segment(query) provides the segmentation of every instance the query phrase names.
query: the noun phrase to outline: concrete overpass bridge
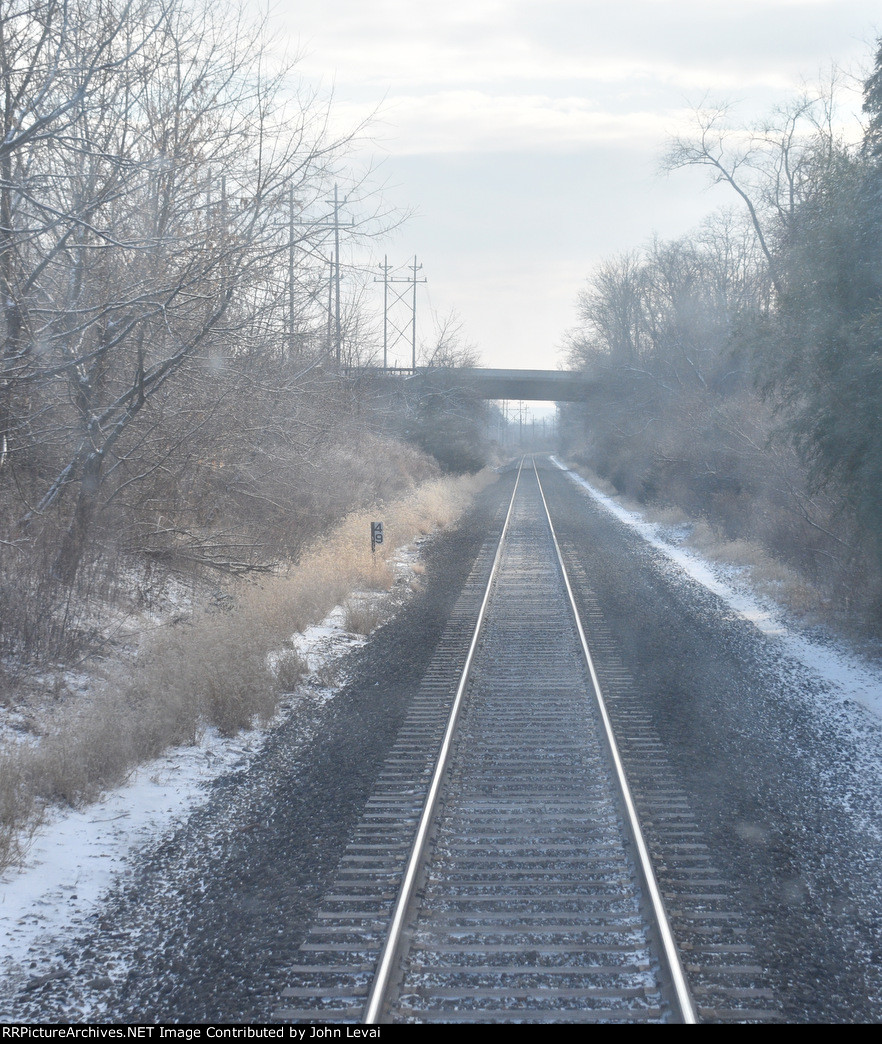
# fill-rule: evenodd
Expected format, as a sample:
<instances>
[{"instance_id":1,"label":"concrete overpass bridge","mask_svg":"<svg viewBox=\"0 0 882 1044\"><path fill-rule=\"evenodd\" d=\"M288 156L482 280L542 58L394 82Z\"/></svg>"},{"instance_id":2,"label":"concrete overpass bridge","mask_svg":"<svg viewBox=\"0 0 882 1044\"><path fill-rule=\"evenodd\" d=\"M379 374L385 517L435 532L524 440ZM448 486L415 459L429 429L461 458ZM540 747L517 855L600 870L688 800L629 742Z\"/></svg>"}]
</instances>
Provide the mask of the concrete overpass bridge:
<instances>
[{"instance_id":1,"label":"concrete overpass bridge","mask_svg":"<svg viewBox=\"0 0 882 1044\"><path fill-rule=\"evenodd\" d=\"M408 386L430 391L434 388L446 390L460 387L488 400L518 400L568 402L582 401L587 397L592 384L583 374L567 371L478 368L444 368L388 369L368 367L355 372L373 377L396 376Z\"/></svg>"}]
</instances>

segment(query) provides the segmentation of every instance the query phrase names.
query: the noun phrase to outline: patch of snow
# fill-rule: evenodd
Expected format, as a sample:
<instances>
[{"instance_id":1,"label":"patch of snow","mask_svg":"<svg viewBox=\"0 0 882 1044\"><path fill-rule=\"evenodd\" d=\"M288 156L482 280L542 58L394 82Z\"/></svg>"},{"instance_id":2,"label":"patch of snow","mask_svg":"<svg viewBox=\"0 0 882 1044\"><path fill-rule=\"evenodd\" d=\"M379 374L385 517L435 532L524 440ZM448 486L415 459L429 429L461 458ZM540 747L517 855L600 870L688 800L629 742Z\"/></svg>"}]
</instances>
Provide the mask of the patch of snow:
<instances>
[{"instance_id":1,"label":"patch of snow","mask_svg":"<svg viewBox=\"0 0 882 1044\"><path fill-rule=\"evenodd\" d=\"M344 640L348 648L359 647L367 641L365 636L349 634L344 628L345 610L344 606L336 606L321 624L311 627L305 632L294 635L292 639L292 646L305 663L308 671L312 673L319 671L339 656L341 652L340 645Z\"/></svg>"},{"instance_id":2,"label":"patch of snow","mask_svg":"<svg viewBox=\"0 0 882 1044\"><path fill-rule=\"evenodd\" d=\"M110 792L84 809L51 810L32 838L24 866L7 870L0 878L0 971L12 988L46 972L77 928L99 909L103 895L121 881L137 856L182 825L209 797L209 783L229 771L243 769L259 753L271 729L300 704L300 692L282 703L275 721L226 739L211 728L205 731L196 745L172 749L134 771L128 783ZM344 630L345 609L339 605L320 623L292 637L292 645L314 674L368 639ZM417 550L412 547L400 549L390 563L399 577L413 576ZM309 697L322 702L335 696L343 681L338 679L335 687L309 684ZM379 596L393 608L393 594ZM0 1022L9 1021L0 1006Z\"/></svg>"},{"instance_id":3,"label":"patch of snow","mask_svg":"<svg viewBox=\"0 0 882 1044\"><path fill-rule=\"evenodd\" d=\"M0 951L0 971L20 980L24 965L41 955L55 954L72 928L85 921L133 855L184 821L191 811L207 797L206 784L220 774L242 764L261 746L261 729L243 733L232 739L224 739L213 730L207 730L196 746L175 748L134 772L129 782L83 809L50 812L29 847L25 868L7 871L0 880L0 925L3 941Z\"/></svg>"},{"instance_id":4,"label":"patch of snow","mask_svg":"<svg viewBox=\"0 0 882 1044\"><path fill-rule=\"evenodd\" d=\"M736 588L732 582L739 571L714 566L696 554L677 545L675 536L666 531L667 527L646 521L639 513L626 509L552 456L551 461L599 504L634 531L693 579L720 598L741 618L750 622L765 635L781 643L785 652L821 678L830 689L831 698L840 702L853 701L878 718L882 718L882 672L840 643L819 639L797 631L784 622L780 608L750 591Z\"/></svg>"}]
</instances>

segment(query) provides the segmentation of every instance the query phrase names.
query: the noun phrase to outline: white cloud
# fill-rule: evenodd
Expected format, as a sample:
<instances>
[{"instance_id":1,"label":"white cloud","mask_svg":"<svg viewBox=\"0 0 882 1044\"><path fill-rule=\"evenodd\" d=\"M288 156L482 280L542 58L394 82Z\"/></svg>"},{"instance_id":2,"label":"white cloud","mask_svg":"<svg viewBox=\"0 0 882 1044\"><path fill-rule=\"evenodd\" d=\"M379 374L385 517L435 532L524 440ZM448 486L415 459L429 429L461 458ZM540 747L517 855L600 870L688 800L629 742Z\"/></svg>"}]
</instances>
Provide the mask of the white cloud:
<instances>
[{"instance_id":1,"label":"white cloud","mask_svg":"<svg viewBox=\"0 0 882 1044\"><path fill-rule=\"evenodd\" d=\"M657 112L637 111L620 114L602 110L584 97L531 94L498 95L476 90L464 90L390 99L382 108L380 121L375 130L377 138L391 154L409 154L520 151L568 151L600 142L646 141L658 139L662 131ZM354 120L358 111L353 107L348 113ZM347 116L345 107L337 113L338 118ZM677 115L672 113L669 122L677 121Z\"/></svg>"},{"instance_id":2,"label":"white cloud","mask_svg":"<svg viewBox=\"0 0 882 1044\"><path fill-rule=\"evenodd\" d=\"M706 191L702 171L687 170L659 183L658 158L669 135L690 130L691 105L706 97L738 101L737 119L748 125L792 97L804 78L810 80L833 60L850 67L870 63L882 13L878 0L422 0L333 0L298 0L279 8L277 40L289 36L304 55L298 68L308 83L334 84L333 126L342 133L376 114L365 135L368 155L385 150L389 157L383 174L395 203L418 210L402 234L401 253L423 257L440 312L456 306L491 357L498 353L549 351L572 320L571 301L578 281L602 255L636 247L650 235L680 236L714 206L734 202L720 190ZM501 257L517 269L494 281ZM532 301L526 321L524 299Z\"/></svg>"},{"instance_id":3,"label":"white cloud","mask_svg":"<svg viewBox=\"0 0 882 1044\"><path fill-rule=\"evenodd\" d=\"M843 57L843 51L866 49L853 30L861 24L870 38L879 7L868 0L736 0L726 4L694 0L525 0L447 0L443 3L406 3L402 0L377 0L368 6L353 0L339 0L331 10L313 0L303 0L281 21L288 31L300 37L306 52L302 68L308 76L332 74L338 83L355 83L384 93L518 83L623 82L633 77L714 89L734 82L778 87L825 57ZM818 40L835 49L830 55L818 55Z\"/></svg>"},{"instance_id":4,"label":"white cloud","mask_svg":"<svg viewBox=\"0 0 882 1044\"><path fill-rule=\"evenodd\" d=\"M673 104L666 108L600 105L580 95L558 96L547 94L497 94L476 90L452 90L423 95L393 97L373 111L355 103L334 105L332 122L342 138L349 128L365 124L364 139L367 151L392 156L514 153L543 155L573 153L603 146L658 152L674 135L690 135L695 130L695 111L693 107ZM854 121L840 126L844 137L855 137Z\"/></svg>"},{"instance_id":5,"label":"white cloud","mask_svg":"<svg viewBox=\"0 0 882 1044\"><path fill-rule=\"evenodd\" d=\"M306 50L299 72L309 80L335 83L335 121L338 127L358 126L370 113L381 113L373 132L392 155L533 148L569 150L595 142L654 141L672 129L671 112L709 95L716 98L756 98L758 113L796 89L803 74L810 74L824 62L803 63L804 50L817 55L818 26L841 27L835 12L850 11L851 43L855 48L854 20L865 7L864 0L742 0L724 5L693 0L621 0L617 4L588 0L451 0L441 4L407 4L400 0L378 0L368 7L354 0L335 2L332 18L324 5L304 0L288 18L299 27Z\"/></svg>"},{"instance_id":6,"label":"white cloud","mask_svg":"<svg viewBox=\"0 0 882 1044\"><path fill-rule=\"evenodd\" d=\"M773 65L750 68L729 63L717 65L631 58L612 58L600 55L579 59L518 44L483 55L478 48L441 49L430 41L416 40L401 48L364 54L360 47L335 51L335 78L340 84L357 83L360 90L371 89L393 93L410 93L420 89L498 85L508 91L516 84L581 84L588 90L594 85L636 85L645 87L653 83L689 89L730 89L740 87L767 87L778 90L792 87L797 79L795 72ZM314 58L301 62L300 71L306 76L321 76L328 69Z\"/></svg>"}]
</instances>

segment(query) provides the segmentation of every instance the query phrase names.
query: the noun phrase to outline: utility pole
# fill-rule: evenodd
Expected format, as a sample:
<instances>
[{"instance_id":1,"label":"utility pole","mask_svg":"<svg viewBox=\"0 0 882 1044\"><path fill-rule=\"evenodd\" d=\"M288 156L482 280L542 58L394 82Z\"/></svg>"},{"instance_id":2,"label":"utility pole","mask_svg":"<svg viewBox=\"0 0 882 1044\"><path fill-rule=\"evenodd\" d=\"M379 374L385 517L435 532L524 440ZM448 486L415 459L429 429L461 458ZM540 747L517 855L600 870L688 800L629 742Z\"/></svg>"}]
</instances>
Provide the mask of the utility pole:
<instances>
[{"instance_id":1,"label":"utility pole","mask_svg":"<svg viewBox=\"0 0 882 1044\"><path fill-rule=\"evenodd\" d=\"M335 274L334 261L334 255L332 252L329 263L328 295L327 312L327 332L326 339L327 351L330 356L331 353L333 317L334 313L333 308L334 272Z\"/></svg>"},{"instance_id":2,"label":"utility pole","mask_svg":"<svg viewBox=\"0 0 882 1044\"><path fill-rule=\"evenodd\" d=\"M407 284L400 292L393 287L393 305L405 301L408 287L412 288L410 307L411 314L410 331L412 370L416 371L416 323L417 307L416 288L418 283L427 283L426 277L418 278L417 274L422 268L415 255L412 264L408 266L413 275L396 277L388 275L391 269L386 258L380 267L383 273L382 279L375 278L375 282L384 282L384 369L388 368L388 350L406 336L405 330L389 320L389 284ZM390 346L388 338L388 332L390 324L396 336Z\"/></svg>"},{"instance_id":3,"label":"utility pole","mask_svg":"<svg viewBox=\"0 0 882 1044\"><path fill-rule=\"evenodd\" d=\"M389 276L390 267L388 263L388 256L384 254L384 261L382 265L384 290L383 293L383 367L384 371L388 369L388 298Z\"/></svg>"},{"instance_id":4,"label":"utility pole","mask_svg":"<svg viewBox=\"0 0 882 1044\"><path fill-rule=\"evenodd\" d=\"M339 214L338 187L335 182L334 191L334 215L333 219L335 243L336 272L335 287L336 321L335 325L336 363L339 372L342 361L341 299L340 266L339 225Z\"/></svg>"},{"instance_id":5,"label":"utility pole","mask_svg":"<svg viewBox=\"0 0 882 1044\"><path fill-rule=\"evenodd\" d=\"M294 205L293 186L289 186L288 195L289 224L288 277L288 325L289 353L293 358L295 347L295 291L294 284L295 262Z\"/></svg>"},{"instance_id":6,"label":"utility pole","mask_svg":"<svg viewBox=\"0 0 882 1044\"><path fill-rule=\"evenodd\" d=\"M413 283L412 312L412 369L415 374L416 370L416 325L417 303L416 295L417 279L417 271L423 267L417 265L417 258L414 254L412 285ZM420 282L427 282L423 278Z\"/></svg>"},{"instance_id":7,"label":"utility pole","mask_svg":"<svg viewBox=\"0 0 882 1044\"><path fill-rule=\"evenodd\" d=\"M318 222L309 222L295 221L293 211L294 205L293 190L289 188L289 300L291 335L293 341L294 287L294 229L296 225L304 225L311 229L334 229L334 251L329 260L330 268L328 311L328 351L330 355L333 330L334 352L337 368L341 369L342 361L341 275L340 268L340 207L347 202L346 197L341 201L339 197L337 184L335 184L333 202L333 212L330 220ZM356 223L351 218L347 225L352 226Z\"/></svg>"}]
</instances>

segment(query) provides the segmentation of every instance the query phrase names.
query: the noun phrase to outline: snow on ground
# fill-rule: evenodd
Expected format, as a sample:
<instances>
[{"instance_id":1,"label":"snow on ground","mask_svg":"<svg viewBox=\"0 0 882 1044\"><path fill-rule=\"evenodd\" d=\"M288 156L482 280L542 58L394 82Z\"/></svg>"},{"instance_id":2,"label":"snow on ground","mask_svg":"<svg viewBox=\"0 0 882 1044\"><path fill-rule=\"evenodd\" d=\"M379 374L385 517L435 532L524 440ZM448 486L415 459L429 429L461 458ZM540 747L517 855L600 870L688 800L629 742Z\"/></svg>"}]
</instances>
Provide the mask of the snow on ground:
<instances>
[{"instance_id":1,"label":"snow on ground","mask_svg":"<svg viewBox=\"0 0 882 1044\"><path fill-rule=\"evenodd\" d=\"M52 812L42 824L29 849L24 869L7 871L0 880L0 972L16 977L35 952L56 952L59 940L92 913L103 895L121 873L132 855L184 821L191 810L208 796L204 785L218 775L240 765L259 748L262 734L257 729L225 741L213 730L206 732L197 746L174 749L136 771L129 782L83 809Z\"/></svg>"},{"instance_id":2,"label":"snow on ground","mask_svg":"<svg viewBox=\"0 0 882 1044\"><path fill-rule=\"evenodd\" d=\"M841 643L798 632L784 622L781 608L738 585L733 577L724 575L727 571L725 567L715 566L693 553L671 542L664 534L664 527L647 521L638 513L624 508L612 498L604 494L552 456L553 463L567 474L570 479L585 489L595 501L635 531L648 543L660 551L692 578L720 598L736 613L753 624L764 634L781 643L786 654L817 674L828 686L834 698L844 702L851 699L877 718L882 719L882 671L863 660Z\"/></svg>"},{"instance_id":3,"label":"snow on ground","mask_svg":"<svg viewBox=\"0 0 882 1044\"><path fill-rule=\"evenodd\" d=\"M0 874L0 975L15 980L38 977L50 970L43 964L98 907L104 895L121 879L141 850L153 845L180 826L209 797L209 783L226 772L243 769L259 753L273 724L243 732L232 738L222 738L213 728L205 731L195 746L176 748L134 771L128 783L83 809L51 811L32 838L24 867ZM292 643L313 676L366 638L345 632L345 610L338 605L323 622L292 638ZM399 550L392 563L398 576L410 576L419 551L413 546ZM332 699L336 689L311 685L309 699ZM303 696L294 695L280 705L279 716L289 714ZM368 596L394 609L392 594ZM0 1022L7 1020L0 1010Z\"/></svg>"},{"instance_id":4,"label":"snow on ground","mask_svg":"<svg viewBox=\"0 0 882 1044\"><path fill-rule=\"evenodd\" d=\"M139 852L177 828L208 796L208 784L223 773L243 768L259 753L268 730L256 729L226 740L212 730L206 731L197 746L177 748L135 771L127 784L84 809L51 812L32 840L24 868L0 876L0 973L16 980L48 971L34 958L58 952L58 940L67 938L97 909L104 894L120 880ZM878 718L882 718L882 674L840 644L801 634L784 623L780 609L744 589L721 567L714 566L672 542L663 528L624 508L553 458L554 463L595 500L748 621L783 645L787 653L820 676L840 701L853 700ZM338 606L321 624L294 638L294 645L314 675L362 639L344 632L344 609ZM419 554L413 547L398 554L398 570L406 573ZM311 699L332 698L334 689L313 688ZM297 697L282 706L280 714L290 713Z\"/></svg>"}]
</instances>

